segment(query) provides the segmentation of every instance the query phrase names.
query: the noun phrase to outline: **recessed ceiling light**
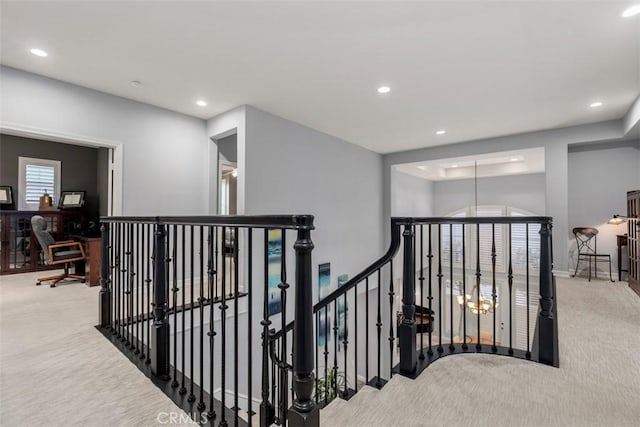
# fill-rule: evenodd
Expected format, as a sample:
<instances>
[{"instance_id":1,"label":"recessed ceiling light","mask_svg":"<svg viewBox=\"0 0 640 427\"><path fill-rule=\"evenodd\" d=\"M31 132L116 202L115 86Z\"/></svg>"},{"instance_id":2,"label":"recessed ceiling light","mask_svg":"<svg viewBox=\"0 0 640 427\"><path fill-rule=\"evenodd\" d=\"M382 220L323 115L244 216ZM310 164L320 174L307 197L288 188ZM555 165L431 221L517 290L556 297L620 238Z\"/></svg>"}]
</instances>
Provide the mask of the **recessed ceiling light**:
<instances>
[{"instance_id":1,"label":"recessed ceiling light","mask_svg":"<svg viewBox=\"0 0 640 427\"><path fill-rule=\"evenodd\" d=\"M36 56L43 57L47 57L48 55L49 54L45 51L41 49L36 48L32 48L31 50L30 48L30 53L31 53Z\"/></svg>"},{"instance_id":2,"label":"recessed ceiling light","mask_svg":"<svg viewBox=\"0 0 640 427\"><path fill-rule=\"evenodd\" d=\"M438 135L441 135L446 134L446 130L440 130L436 131L437 136Z\"/></svg>"},{"instance_id":3,"label":"recessed ceiling light","mask_svg":"<svg viewBox=\"0 0 640 427\"><path fill-rule=\"evenodd\" d=\"M622 17L628 18L638 14L640 14L640 4L636 5L633 5L628 8L622 13Z\"/></svg>"},{"instance_id":4,"label":"recessed ceiling light","mask_svg":"<svg viewBox=\"0 0 640 427\"><path fill-rule=\"evenodd\" d=\"M458 164L452 164L451 167L453 168L457 168L458 166Z\"/></svg>"},{"instance_id":5,"label":"recessed ceiling light","mask_svg":"<svg viewBox=\"0 0 640 427\"><path fill-rule=\"evenodd\" d=\"M143 84L139 81L137 80L132 80L130 83L131 86L135 87L139 87Z\"/></svg>"},{"instance_id":6,"label":"recessed ceiling light","mask_svg":"<svg viewBox=\"0 0 640 427\"><path fill-rule=\"evenodd\" d=\"M383 94L389 93L391 89L387 86L382 86L377 89L378 93Z\"/></svg>"},{"instance_id":7,"label":"recessed ceiling light","mask_svg":"<svg viewBox=\"0 0 640 427\"><path fill-rule=\"evenodd\" d=\"M509 159L513 162L517 161L520 159L518 158L514 158L516 157Z\"/></svg>"},{"instance_id":8,"label":"recessed ceiling light","mask_svg":"<svg viewBox=\"0 0 640 427\"><path fill-rule=\"evenodd\" d=\"M196 105L201 106L199 107L203 107L207 106L207 103L203 100L198 100L197 102L196 100Z\"/></svg>"},{"instance_id":9,"label":"recessed ceiling light","mask_svg":"<svg viewBox=\"0 0 640 427\"><path fill-rule=\"evenodd\" d=\"M418 166L418 169L425 170L426 170L426 166L420 165L422 166Z\"/></svg>"},{"instance_id":10,"label":"recessed ceiling light","mask_svg":"<svg viewBox=\"0 0 640 427\"><path fill-rule=\"evenodd\" d=\"M598 101L596 102L594 102L590 104L590 107L593 108L601 107L603 104L602 102Z\"/></svg>"}]
</instances>

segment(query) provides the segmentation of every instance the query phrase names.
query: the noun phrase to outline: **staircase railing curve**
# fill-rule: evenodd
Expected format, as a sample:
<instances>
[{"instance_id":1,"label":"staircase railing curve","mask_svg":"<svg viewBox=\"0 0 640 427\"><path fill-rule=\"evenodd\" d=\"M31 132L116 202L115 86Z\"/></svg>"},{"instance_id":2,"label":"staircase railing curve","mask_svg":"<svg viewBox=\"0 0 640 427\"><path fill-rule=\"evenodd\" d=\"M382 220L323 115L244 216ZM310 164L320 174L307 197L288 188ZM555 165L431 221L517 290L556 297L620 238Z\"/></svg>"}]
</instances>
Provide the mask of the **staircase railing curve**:
<instances>
[{"instance_id":1,"label":"staircase railing curve","mask_svg":"<svg viewBox=\"0 0 640 427\"><path fill-rule=\"evenodd\" d=\"M437 359L449 355L475 352L511 356L558 367L558 342L552 255L552 217L517 217L427 218L392 218L390 247L385 255L314 305L315 327L315 401L321 408L337 396L349 400L364 384L380 388L396 373L413 378ZM281 341L295 326L295 321L278 331L270 330L270 343L276 365L284 370L289 369ZM394 286L393 261L402 246L401 286ZM403 295L400 309L394 307L396 294ZM363 301L365 306L364 316L358 310ZM360 297L359 286L364 288L365 299ZM383 349L385 337L388 341L388 350ZM383 292L388 299L385 305L382 300ZM371 301L375 307L372 314L369 309ZM369 372L372 359L374 373ZM333 345L328 344L333 333ZM385 268L386 278L380 271Z\"/></svg>"}]
</instances>

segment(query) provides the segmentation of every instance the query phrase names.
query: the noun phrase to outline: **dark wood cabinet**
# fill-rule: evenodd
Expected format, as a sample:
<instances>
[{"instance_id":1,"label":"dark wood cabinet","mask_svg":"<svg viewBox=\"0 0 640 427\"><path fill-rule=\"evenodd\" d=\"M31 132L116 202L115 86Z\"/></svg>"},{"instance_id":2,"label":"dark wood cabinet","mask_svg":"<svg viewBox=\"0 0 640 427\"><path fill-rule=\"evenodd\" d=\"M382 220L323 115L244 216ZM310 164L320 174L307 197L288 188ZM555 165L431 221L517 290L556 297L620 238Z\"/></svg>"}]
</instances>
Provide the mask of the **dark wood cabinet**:
<instances>
[{"instance_id":1,"label":"dark wood cabinet","mask_svg":"<svg viewBox=\"0 0 640 427\"><path fill-rule=\"evenodd\" d=\"M0 211L0 275L45 270L60 267L58 266L48 266L44 264L41 248L31 231L31 216L42 215L47 223L47 228L56 241L69 239L70 235L80 233L85 227L85 218L83 213L79 211L63 211L50 210L46 211Z\"/></svg>"},{"instance_id":2,"label":"dark wood cabinet","mask_svg":"<svg viewBox=\"0 0 640 427\"><path fill-rule=\"evenodd\" d=\"M628 216L627 226L628 264L628 268L629 286L640 296L640 190L627 192L627 218Z\"/></svg>"}]
</instances>

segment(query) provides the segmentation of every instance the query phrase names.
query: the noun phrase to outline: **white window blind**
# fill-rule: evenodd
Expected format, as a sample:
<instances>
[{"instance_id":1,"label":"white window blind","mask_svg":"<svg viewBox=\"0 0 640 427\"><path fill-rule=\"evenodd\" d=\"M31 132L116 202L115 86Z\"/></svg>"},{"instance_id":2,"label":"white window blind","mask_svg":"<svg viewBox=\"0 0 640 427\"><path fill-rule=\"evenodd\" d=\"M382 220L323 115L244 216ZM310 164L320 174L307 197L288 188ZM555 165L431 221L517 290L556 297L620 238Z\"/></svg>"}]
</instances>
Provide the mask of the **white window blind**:
<instances>
[{"instance_id":1,"label":"white window blind","mask_svg":"<svg viewBox=\"0 0 640 427\"><path fill-rule=\"evenodd\" d=\"M39 203L39 199L45 192L52 196L55 194L55 168L50 166L28 164L26 165L25 194L25 199L27 203Z\"/></svg>"},{"instance_id":2,"label":"white window blind","mask_svg":"<svg viewBox=\"0 0 640 427\"><path fill-rule=\"evenodd\" d=\"M462 255L463 241L462 236L463 232L462 229L463 225L459 224L440 224L441 236L442 256L444 265L448 265L451 261L451 255L453 255L452 260L454 264L462 264ZM454 213L448 216L457 218L466 217L466 210L462 210ZM468 241L464 243L467 244L467 252L468 250ZM451 248L453 248L453 253L451 252ZM466 228L465 233L468 231Z\"/></svg>"},{"instance_id":3,"label":"white window blind","mask_svg":"<svg viewBox=\"0 0 640 427\"><path fill-rule=\"evenodd\" d=\"M527 233L528 235L528 246L529 270L531 274L537 274L539 268L540 228L540 224L514 224L511 231L512 235L512 263L514 272L526 272L527 268ZM510 216L515 217L521 216L526 216L526 213L519 211L511 210Z\"/></svg>"},{"instance_id":4,"label":"white window blind","mask_svg":"<svg viewBox=\"0 0 640 427\"><path fill-rule=\"evenodd\" d=\"M495 224L495 227L490 224L481 224L480 229L479 243L480 265L482 270L491 270L492 266L492 251L495 237L496 267L496 271L500 272L505 271L504 267L505 263L504 241L505 237L504 231L505 225ZM477 217L499 217L504 216L504 207L498 206L479 206L477 212ZM474 240L473 245L475 250L476 243Z\"/></svg>"},{"instance_id":5,"label":"white window blind","mask_svg":"<svg viewBox=\"0 0 640 427\"><path fill-rule=\"evenodd\" d=\"M19 175L20 173L19 189L20 209L27 210L37 210L39 206L39 202L40 198L45 192L51 196L55 207L60 190L60 174L61 162L53 160L19 157Z\"/></svg>"}]
</instances>

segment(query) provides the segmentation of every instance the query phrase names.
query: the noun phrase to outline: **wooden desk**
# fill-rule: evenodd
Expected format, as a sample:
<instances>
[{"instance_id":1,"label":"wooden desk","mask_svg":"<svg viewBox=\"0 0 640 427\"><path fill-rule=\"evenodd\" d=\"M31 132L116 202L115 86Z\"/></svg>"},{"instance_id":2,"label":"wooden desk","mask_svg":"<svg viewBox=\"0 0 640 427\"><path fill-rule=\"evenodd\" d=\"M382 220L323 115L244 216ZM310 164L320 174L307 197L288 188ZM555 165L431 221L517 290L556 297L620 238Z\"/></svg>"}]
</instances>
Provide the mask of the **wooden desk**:
<instances>
[{"instance_id":1,"label":"wooden desk","mask_svg":"<svg viewBox=\"0 0 640 427\"><path fill-rule=\"evenodd\" d=\"M618 281L621 281L621 272L623 271L628 272L628 270L623 270L622 267L622 246L627 246L628 242L628 239L626 234L624 235L617 235L617 254L618 260L617 258L618 270Z\"/></svg>"},{"instance_id":2,"label":"wooden desk","mask_svg":"<svg viewBox=\"0 0 640 427\"><path fill-rule=\"evenodd\" d=\"M87 257L85 262L78 262L75 267L76 273L78 274L87 274L86 284L91 287L100 285L101 257L101 238L99 237L72 236L76 240L82 241L85 246L85 250ZM88 275L86 272L87 263L89 268Z\"/></svg>"}]
</instances>

